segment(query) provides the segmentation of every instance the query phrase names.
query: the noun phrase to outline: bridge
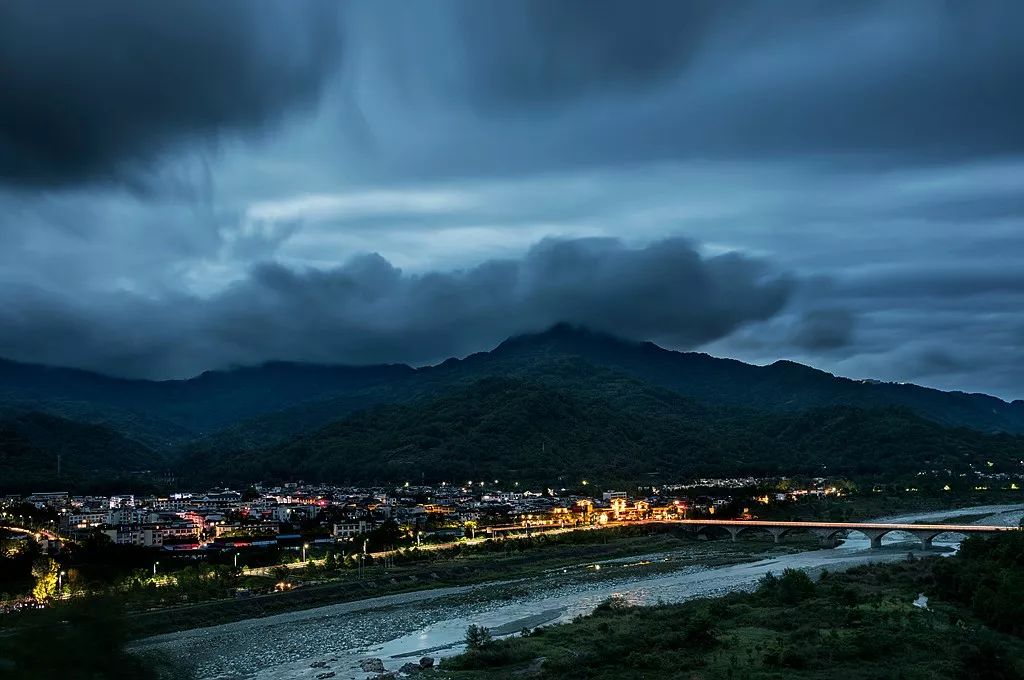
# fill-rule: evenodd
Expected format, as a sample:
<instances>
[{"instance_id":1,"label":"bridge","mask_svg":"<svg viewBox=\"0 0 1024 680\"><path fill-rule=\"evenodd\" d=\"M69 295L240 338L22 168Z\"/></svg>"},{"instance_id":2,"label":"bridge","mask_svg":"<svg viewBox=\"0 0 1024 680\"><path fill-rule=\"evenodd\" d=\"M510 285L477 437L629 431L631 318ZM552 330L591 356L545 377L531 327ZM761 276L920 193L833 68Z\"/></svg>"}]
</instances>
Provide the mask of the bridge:
<instances>
[{"instance_id":1,"label":"bridge","mask_svg":"<svg viewBox=\"0 0 1024 680\"><path fill-rule=\"evenodd\" d=\"M805 531L819 537L823 545L834 546L838 535L850 531L860 532L868 538L872 549L881 548L881 538L892 531L904 532L915 536L921 543L923 549L929 549L935 537L945 533L988 536L1001 532L1020 530L1016 527L985 525L903 524L848 522L737 520L686 519L669 521L670 523L691 526L695 534L707 533L712 527L720 527L726 530L734 541L745 531L764 530L771 534L778 543L788 532Z\"/></svg>"},{"instance_id":2,"label":"bridge","mask_svg":"<svg viewBox=\"0 0 1024 680\"><path fill-rule=\"evenodd\" d=\"M744 532L760 530L769 533L777 543L788 533L801 531L816 535L824 546L834 547L839 534L851 531L859 532L869 539L871 548L881 548L881 538L891 532L897 531L911 534L920 541L924 549L929 549L935 537L943 533L989 536L1006 531L1017 531L1018 527L987 525L924 524L856 522L842 522L696 519L641 519L637 520L615 520L602 524L580 525L569 523L564 525L542 522L487 527L481 528L481 534L490 537L538 534L552 534L583 530L595 530L634 525L651 524L688 526L696 535L709 535L711 529L720 528L728 532L734 542Z\"/></svg>"}]
</instances>

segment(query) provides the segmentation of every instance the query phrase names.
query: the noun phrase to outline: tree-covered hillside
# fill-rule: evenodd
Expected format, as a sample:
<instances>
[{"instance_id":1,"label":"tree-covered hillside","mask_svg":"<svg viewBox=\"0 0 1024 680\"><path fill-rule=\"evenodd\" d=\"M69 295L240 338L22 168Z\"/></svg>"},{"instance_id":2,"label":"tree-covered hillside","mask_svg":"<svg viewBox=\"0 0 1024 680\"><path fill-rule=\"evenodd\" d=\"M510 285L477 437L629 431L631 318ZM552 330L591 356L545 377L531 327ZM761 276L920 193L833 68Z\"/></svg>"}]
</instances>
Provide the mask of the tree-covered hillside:
<instances>
[{"instance_id":1,"label":"tree-covered hillside","mask_svg":"<svg viewBox=\"0 0 1024 680\"><path fill-rule=\"evenodd\" d=\"M1024 402L1008 403L990 396L940 391L917 386L849 380L784 360L764 367L697 353L679 352L560 324L544 332L510 338L493 350L416 369L406 365L356 366L319 365L278 362L206 373L187 380L125 380L84 371L0 361L0 402L30 404L35 409L76 420L109 425L150 446L163 447L209 437L228 437L231 446L260 446L319 427L347 413L377 405L405 403L486 376L512 376L547 382L550 366L572 360L596 370L612 370L708 404L780 412L791 412L837 405L871 408L900 406L938 423L981 430L1024 433Z\"/></svg>"},{"instance_id":2,"label":"tree-covered hillside","mask_svg":"<svg viewBox=\"0 0 1024 680\"><path fill-rule=\"evenodd\" d=\"M163 470L168 464L163 457L144 445L129 439L109 427L77 422L40 412L8 410L0 413L0 485L0 491L25 492L35 490L83 488L119 475L145 470ZM58 475L58 457L61 471Z\"/></svg>"},{"instance_id":3,"label":"tree-covered hillside","mask_svg":"<svg viewBox=\"0 0 1024 680\"><path fill-rule=\"evenodd\" d=\"M409 404L381 406L351 415L285 443L257 450L221 451L219 456L201 448L190 452L182 465L215 482L266 477L311 479L350 483L392 480L464 481L475 478L575 484L584 478L599 481L632 481L678 479L693 475L796 474L839 474L857 476L899 476L927 469L967 472L973 467L996 470L1014 469L1024 452L1024 438L1008 435L986 435L972 430L939 426L902 409L862 409L838 406L789 414L771 414L709 407L619 374L607 373L604 381L562 381L560 387L519 378L485 378Z\"/></svg>"},{"instance_id":4,"label":"tree-covered hillside","mask_svg":"<svg viewBox=\"0 0 1024 680\"><path fill-rule=\"evenodd\" d=\"M550 356L577 356L593 364L626 372L640 379L705 402L773 411L795 411L834 405L844 405L871 408L891 406L906 407L924 417L946 425L963 426L984 431L1024 432L1024 401L1007 402L988 395L947 392L911 384L853 380L790 361L779 361L767 366L757 366L730 359L715 358L702 353L670 351L649 342L634 342L562 323L542 333L511 338L492 351L467 358L466 364L523 363Z\"/></svg>"},{"instance_id":5,"label":"tree-covered hillside","mask_svg":"<svg viewBox=\"0 0 1024 680\"><path fill-rule=\"evenodd\" d=\"M344 481L498 478L570 483L584 476L633 482L710 474L831 474L898 476L923 470L1020 473L1021 438L1011 434L984 435L982 431L1020 431L1024 426L1024 404L915 387L858 383L785 361L764 368L692 353L680 353L564 325L543 333L510 339L494 350L420 369L401 366L352 367L276 364L207 374L185 381L127 381L84 372L0 362L0 402L57 418L68 442L98 430L124 440L107 448L80 447L69 455L83 457L82 469L104 469L107 450L158 451L178 471L197 481L249 481L266 476ZM0 444L2 457L33 461L20 467L43 475L59 444L36 437L28 445Z\"/></svg>"}]
</instances>

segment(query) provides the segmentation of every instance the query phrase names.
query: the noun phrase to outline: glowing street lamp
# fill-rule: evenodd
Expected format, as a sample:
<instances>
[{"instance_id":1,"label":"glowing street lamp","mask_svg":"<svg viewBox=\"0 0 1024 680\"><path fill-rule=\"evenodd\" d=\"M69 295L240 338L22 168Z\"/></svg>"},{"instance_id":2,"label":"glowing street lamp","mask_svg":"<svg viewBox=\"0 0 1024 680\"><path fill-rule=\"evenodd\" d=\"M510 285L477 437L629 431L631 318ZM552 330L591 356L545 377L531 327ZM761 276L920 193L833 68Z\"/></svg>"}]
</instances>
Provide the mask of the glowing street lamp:
<instances>
[{"instance_id":1,"label":"glowing street lamp","mask_svg":"<svg viewBox=\"0 0 1024 680\"><path fill-rule=\"evenodd\" d=\"M153 565L152 573L153 577L155 577L157 573L157 568L159 564L159 561L155 561Z\"/></svg>"},{"instance_id":2,"label":"glowing street lamp","mask_svg":"<svg viewBox=\"0 0 1024 680\"><path fill-rule=\"evenodd\" d=\"M306 552L309 546L309 544L308 543L304 543L302 547L302 561L305 562L306 560Z\"/></svg>"}]
</instances>

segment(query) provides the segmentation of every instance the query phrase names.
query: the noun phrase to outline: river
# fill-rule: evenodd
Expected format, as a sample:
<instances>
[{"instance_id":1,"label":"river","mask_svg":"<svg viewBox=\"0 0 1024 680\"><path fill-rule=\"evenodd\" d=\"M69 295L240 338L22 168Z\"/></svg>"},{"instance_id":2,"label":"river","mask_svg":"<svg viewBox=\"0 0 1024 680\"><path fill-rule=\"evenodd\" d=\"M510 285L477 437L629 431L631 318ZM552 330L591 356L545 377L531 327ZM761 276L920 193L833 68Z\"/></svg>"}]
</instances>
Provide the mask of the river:
<instances>
[{"instance_id":1,"label":"river","mask_svg":"<svg viewBox=\"0 0 1024 680\"><path fill-rule=\"evenodd\" d=\"M385 596L151 637L133 644L136 650L159 650L194 671L201 680L312 680L333 672L337 678L366 678L368 674L358 670L361 659L381 657L390 671L427 654L436 658L460 652L466 627L472 623L490 628L497 634L510 634L527 627L573 620L613 595L637 604L672 602L752 588L764 574L794 568L810 571L841 570L862 563L902 560L914 546L912 537L895 533L884 536L882 549L872 551L866 538L854 532L836 548L773 556L753 562L715 568L687 566L665 573L645 573L642 564L673 560L673 553L661 553L579 565L525 581L446 588ZM938 521L959 515L992 514L973 523L1016 526L1024 515L1022 504L978 507L878 518L886 522ZM951 553L959 547L959 536L942 535L933 544Z\"/></svg>"}]
</instances>

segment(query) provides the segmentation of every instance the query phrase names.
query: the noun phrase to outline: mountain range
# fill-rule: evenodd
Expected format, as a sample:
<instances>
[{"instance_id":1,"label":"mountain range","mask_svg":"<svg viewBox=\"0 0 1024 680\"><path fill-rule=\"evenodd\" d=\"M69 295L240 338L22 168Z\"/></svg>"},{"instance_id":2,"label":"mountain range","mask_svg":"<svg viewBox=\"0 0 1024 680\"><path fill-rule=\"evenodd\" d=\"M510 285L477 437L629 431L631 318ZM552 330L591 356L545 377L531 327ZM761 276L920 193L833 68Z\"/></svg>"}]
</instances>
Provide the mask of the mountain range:
<instances>
[{"instance_id":1,"label":"mountain range","mask_svg":"<svg viewBox=\"0 0 1024 680\"><path fill-rule=\"evenodd\" d=\"M681 475L830 472L848 474L910 473L918 469L969 470L973 466L1013 472L1024 454L1024 401L1007 402L987 395L940 391L915 385L850 380L786 360L762 367L691 352L679 352L560 324L544 332L510 338L492 350L422 368L404 365L338 366L277 362L223 371L210 371L189 380L156 381L120 379L85 371L0 360L0 467L8 472L0 486L69 485L139 469L167 471L202 482L241 482L267 477L349 482L509 477L541 481L597 474L616 480L677 478ZM56 477L56 454L62 457L61 477Z\"/></svg>"}]
</instances>

